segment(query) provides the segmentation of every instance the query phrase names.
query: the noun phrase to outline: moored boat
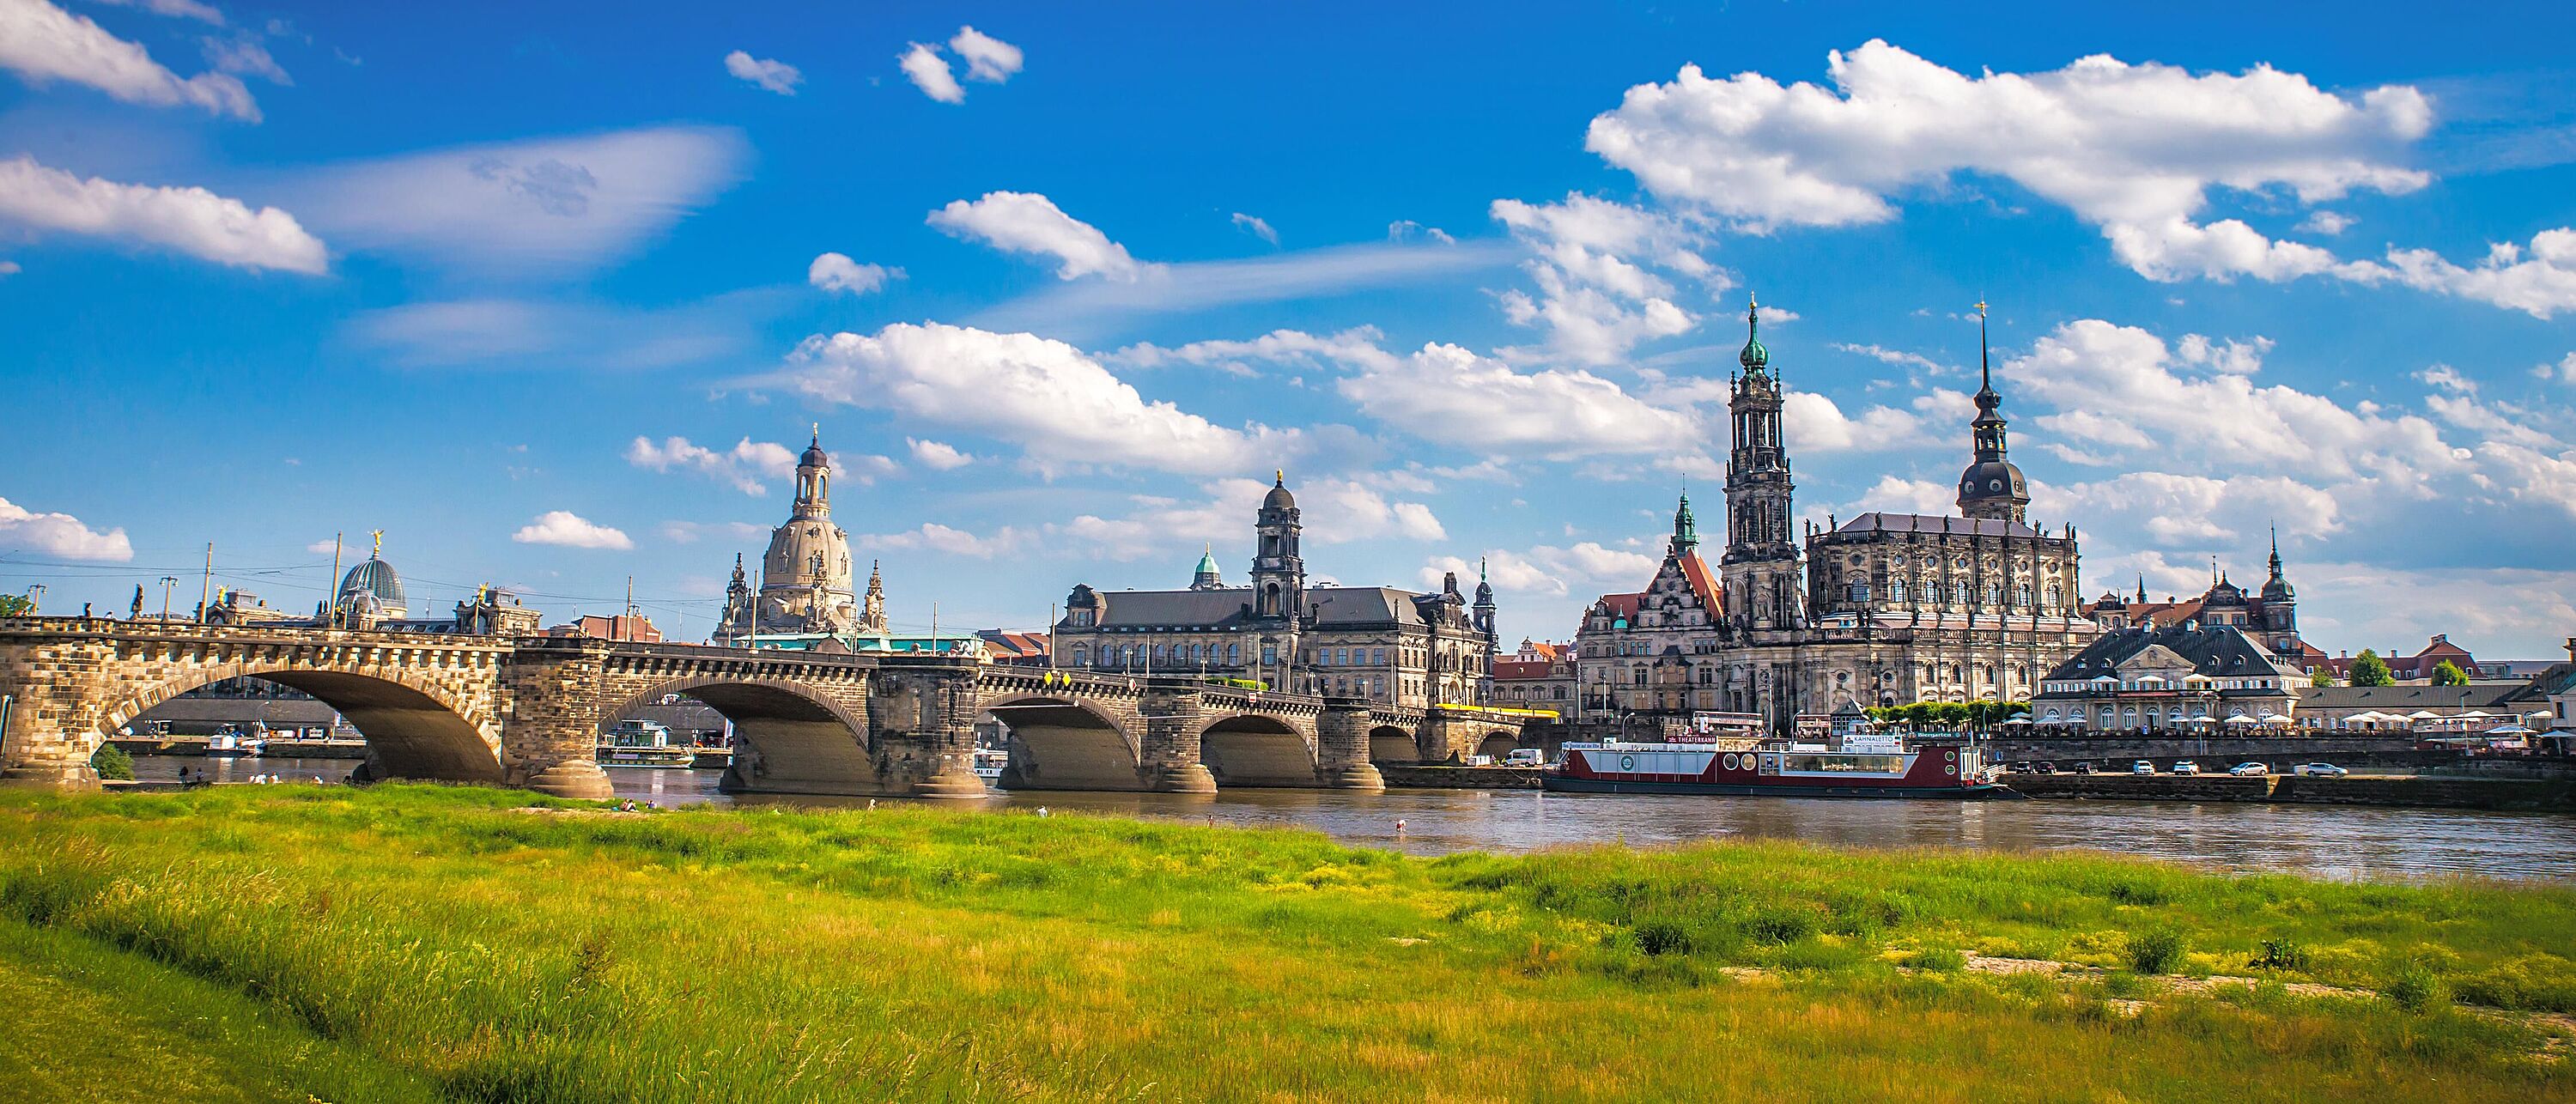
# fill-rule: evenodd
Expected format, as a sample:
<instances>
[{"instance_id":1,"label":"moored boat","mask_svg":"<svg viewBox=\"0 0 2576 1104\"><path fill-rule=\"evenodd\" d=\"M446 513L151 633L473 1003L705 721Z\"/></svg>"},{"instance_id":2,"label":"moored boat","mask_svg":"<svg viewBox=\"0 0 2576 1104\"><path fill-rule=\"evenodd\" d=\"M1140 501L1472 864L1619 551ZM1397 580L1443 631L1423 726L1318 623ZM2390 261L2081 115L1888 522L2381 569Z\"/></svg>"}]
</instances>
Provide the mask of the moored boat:
<instances>
[{"instance_id":1,"label":"moored boat","mask_svg":"<svg viewBox=\"0 0 2576 1104\"><path fill-rule=\"evenodd\" d=\"M1921 741L1911 746L1893 739L1841 741L1833 745L1764 741L1748 746L1710 742L1649 743L1611 742L1565 744L1563 761L1541 776L1542 788L1555 792L1767 796L1983 799L2023 796L1997 781L1980 748L1970 741Z\"/></svg>"},{"instance_id":2,"label":"moored boat","mask_svg":"<svg viewBox=\"0 0 2576 1104\"><path fill-rule=\"evenodd\" d=\"M648 721L628 719L619 721L596 748L595 761L602 767L686 768L694 764L696 753L692 746L672 744L670 728Z\"/></svg>"}]
</instances>

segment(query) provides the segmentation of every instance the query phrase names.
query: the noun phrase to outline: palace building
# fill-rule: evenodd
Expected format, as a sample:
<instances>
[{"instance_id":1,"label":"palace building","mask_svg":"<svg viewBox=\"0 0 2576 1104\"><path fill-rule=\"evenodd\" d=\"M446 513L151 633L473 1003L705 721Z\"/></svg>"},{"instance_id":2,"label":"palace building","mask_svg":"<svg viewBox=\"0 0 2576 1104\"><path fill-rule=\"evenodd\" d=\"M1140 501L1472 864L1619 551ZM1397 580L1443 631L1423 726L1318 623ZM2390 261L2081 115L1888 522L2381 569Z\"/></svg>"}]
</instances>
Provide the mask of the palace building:
<instances>
[{"instance_id":1,"label":"palace building","mask_svg":"<svg viewBox=\"0 0 2576 1104\"><path fill-rule=\"evenodd\" d=\"M2264 645L2276 658L2304 671L2332 665L2326 653L2301 638L2297 624L2295 590L2287 581L2275 531L2268 562L2269 577L2258 591L2249 592L2239 587L2213 562L2210 588L2196 598L2150 601L2142 576L2133 599L2111 591L2084 607L2084 612L2106 630L2177 625L2187 622L2238 628Z\"/></svg>"},{"instance_id":2,"label":"palace building","mask_svg":"<svg viewBox=\"0 0 2576 1104\"><path fill-rule=\"evenodd\" d=\"M1771 731L1790 733L1801 716L1818 723L1844 704L2027 699L2048 671L2088 644L2100 631L2080 610L2077 537L2072 525L2049 531L2027 523L2027 480L2008 456L2006 423L1983 350L1971 458L1958 483L1959 516L1871 512L1795 531L1792 466L1785 446L1782 384L1759 337L1757 304L1748 309L1748 340L1731 381L1729 458L1725 490L1726 545L1713 570L1703 557L1690 500L1682 497L1659 571L1641 593L1604 595L1587 611L1576 641L1577 719L1596 722L1707 712L1751 714Z\"/></svg>"},{"instance_id":3,"label":"palace building","mask_svg":"<svg viewBox=\"0 0 2576 1104\"><path fill-rule=\"evenodd\" d=\"M1302 517L1281 473L1254 518L1255 555L1245 586L1227 586L1211 550L1198 561L1188 587L1172 590L1098 590L1086 584L1073 587L1054 632L1051 654L1064 667L1142 674L1241 679L1302 693L1360 697L1390 705L1483 704L1490 701L1495 607L1491 585L1479 582L1471 605L1449 573L1439 594L1421 594L1389 587L1310 586L1301 554Z\"/></svg>"}]
</instances>

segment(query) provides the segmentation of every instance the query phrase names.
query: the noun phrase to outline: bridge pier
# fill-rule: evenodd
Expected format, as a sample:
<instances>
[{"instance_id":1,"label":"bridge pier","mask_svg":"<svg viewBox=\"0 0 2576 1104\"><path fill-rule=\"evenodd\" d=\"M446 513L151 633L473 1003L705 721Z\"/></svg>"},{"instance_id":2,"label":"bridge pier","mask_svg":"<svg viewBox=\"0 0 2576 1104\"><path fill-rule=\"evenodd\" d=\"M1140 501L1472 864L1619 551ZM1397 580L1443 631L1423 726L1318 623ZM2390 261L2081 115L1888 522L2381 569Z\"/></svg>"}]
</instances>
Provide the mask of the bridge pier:
<instances>
[{"instance_id":1,"label":"bridge pier","mask_svg":"<svg viewBox=\"0 0 2576 1104\"><path fill-rule=\"evenodd\" d=\"M1368 701L1357 698L1328 698L1317 720L1318 773L1320 782L1328 787L1380 791L1386 788L1383 776L1370 758L1369 737L1374 721Z\"/></svg>"},{"instance_id":2,"label":"bridge pier","mask_svg":"<svg viewBox=\"0 0 2576 1104\"><path fill-rule=\"evenodd\" d=\"M991 795L984 782L972 769L973 727L980 706L974 670L962 669L882 670L871 685L869 720L880 786L888 792L921 798L980 799Z\"/></svg>"},{"instance_id":3,"label":"bridge pier","mask_svg":"<svg viewBox=\"0 0 2576 1104\"><path fill-rule=\"evenodd\" d=\"M1145 692L1137 708L1145 723L1140 758L1140 773L1145 775L1149 788L1164 792L1212 794L1218 791L1215 779L1203 762L1202 703L1198 691L1187 687L1156 687Z\"/></svg>"},{"instance_id":4,"label":"bridge pier","mask_svg":"<svg viewBox=\"0 0 2576 1104\"><path fill-rule=\"evenodd\" d=\"M604 678L609 641L578 638L547 642L544 647L524 647L513 656L503 675L507 688L506 722L510 736L502 748L505 784L519 786L557 797L576 799L604 799L614 796L610 781L595 759L601 721L600 688Z\"/></svg>"}]
</instances>

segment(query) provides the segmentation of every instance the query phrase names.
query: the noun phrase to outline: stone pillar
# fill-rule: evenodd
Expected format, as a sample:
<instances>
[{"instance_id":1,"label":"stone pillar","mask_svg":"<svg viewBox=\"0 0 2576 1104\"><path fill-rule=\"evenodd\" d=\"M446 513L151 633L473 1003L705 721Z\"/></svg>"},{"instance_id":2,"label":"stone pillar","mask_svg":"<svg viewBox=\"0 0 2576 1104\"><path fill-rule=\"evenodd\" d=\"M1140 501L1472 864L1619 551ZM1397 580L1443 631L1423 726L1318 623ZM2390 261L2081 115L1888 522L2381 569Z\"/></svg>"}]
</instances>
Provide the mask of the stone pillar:
<instances>
[{"instance_id":1,"label":"stone pillar","mask_svg":"<svg viewBox=\"0 0 2576 1104\"><path fill-rule=\"evenodd\" d=\"M504 783L563 798L604 799L614 796L608 777L596 762L609 642L584 637L525 642L512 654L501 680L505 698L502 752Z\"/></svg>"},{"instance_id":2,"label":"stone pillar","mask_svg":"<svg viewBox=\"0 0 2576 1104\"><path fill-rule=\"evenodd\" d=\"M1419 759L1422 764L1455 764L1463 761L1464 756L1455 745L1453 738L1454 725L1451 718L1438 706L1427 709L1421 727L1415 734Z\"/></svg>"},{"instance_id":3,"label":"stone pillar","mask_svg":"<svg viewBox=\"0 0 2576 1104\"><path fill-rule=\"evenodd\" d=\"M1356 698L1328 698L1317 722L1320 781L1329 787L1381 791L1386 788L1382 774L1370 759L1369 734L1373 721L1367 701Z\"/></svg>"},{"instance_id":4,"label":"stone pillar","mask_svg":"<svg viewBox=\"0 0 2576 1104\"><path fill-rule=\"evenodd\" d=\"M14 621L0 637L0 696L7 696L5 728L0 728L0 785L66 791L96 791L101 782L89 762L97 747L108 688L105 681L110 648L102 641L38 629L49 622Z\"/></svg>"},{"instance_id":5,"label":"stone pillar","mask_svg":"<svg viewBox=\"0 0 2576 1104\"><path fill-rule=\"evenodd\" d=\"M981 799L991 795L983 780L973 773L974 722L981 708L978 673L972 664L950 662L940 667L897 671L881 670L872 683L869 704L871 738L883 783L888 790L922 798Z\"/></svg>"},{"instance_id":6,"label":"stone pillar","mask_svg":"<svg viewBox=\"0 0 2576 1104\"><path fill-rule=\"evenodd\" d=\"M1137 708L1144 721L1143 743L1140 749L1140 769L1154 791L1213 794L1218 787L1203 761L1201 741L1201 701L1197 689L1186 686L1160 686L1147 690Z\"/></svg>"}]
</instances>

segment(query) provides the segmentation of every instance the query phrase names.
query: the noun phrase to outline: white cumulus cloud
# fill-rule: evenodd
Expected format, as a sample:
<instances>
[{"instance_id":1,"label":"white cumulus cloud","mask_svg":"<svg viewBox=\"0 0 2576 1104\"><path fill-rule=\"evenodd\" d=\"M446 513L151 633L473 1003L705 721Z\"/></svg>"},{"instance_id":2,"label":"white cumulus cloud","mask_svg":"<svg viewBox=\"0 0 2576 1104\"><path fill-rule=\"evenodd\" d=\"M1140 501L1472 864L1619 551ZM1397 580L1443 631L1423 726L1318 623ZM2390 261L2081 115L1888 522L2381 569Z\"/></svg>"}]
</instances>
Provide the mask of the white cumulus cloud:
<instances>
[{"instance_id":1,"label":"white cumulus cloud","mask_svg":"<svg viewBox=\"0 0 2576 1104\"><path fill-rule=\"evenodd\" d=\"M927 96L935 101L954 104L963 102L965 94L936 45L912 43L898 61L899 67L906 77Z\"/></svg>"},{"instance_id":2,"label":"white cumulus cloud","mask_svg":"<svg viewBox=\"0 0 2576 1104\"><path fill-rule=\"evenodd\" d=\"M1071 345L1025 333L1007 334L937 323L918 325L898 323L870 335L850 333L810 337L790 356L786 370L773 378L819 401L876 408L1018 444L1029 459L1045 471L1080 466L1139 468L1195 473L1264 470L1297 446L1297 434L1251 424L1239 430L1216 425L1169 402L1149 401L1091 357Z\"/></svg>"},{"instance_id":3,"label":"white cumulus cloud","mask_svg":"<svg viewBox=\"0 0 2576 1104\"><path fill-rule=\"evenodd\" d=\"M772 59L758 59L741 50L734 50L723 58L726 71L734 77L752 83L765 90L784 96L793 96L797 86L804 80L801 71L794 66Z\"/></svg>"},{"instance_id":4,"label":"white cumulus cloud","mask_svg":"<svg viewBox=\"0 0 2576 1104\"><path fill-rule=\"evenodd\" d=\"M624 455L631 465L655 471L694 470L729 484L748 495L765 496L768 483L784 481L793 474L797 455L780 443L751 441L747 436L730 449L720 452L694 444L685 437L671 436L658 443L640 435L631 442Z\"/></svg>"},{"instance_id":5,"label":"white cumulus cloud","mask_svg":"<svg viewBox=\"0 0 2576 1104\"><path fill-rule=\"evenodd\" d=\"M889 281L905 278L905 270L872 264L862 264L839 252L827 252L817 256L809 267L808 278L811 285L817 288L856 295L869 293L884 287Z\"/></svg>"},{"instance_id":6,"label":"white cumulus cloud","mask_svg":"<svg viewBox=\"0 0 2576 1104\"><path fill-rule=\"evenodd\" d=\"M971 26L962 26L957 34L950 39L949 45L968 65L967 78L992 83L1003 83L1022 69L1024 60L1023 51L1018 47L978 31Z\"/></svg>"},{"instance_id":7,"label":"white cumulus cloud","mask_svg":"<svg viewBox=\"0 0 2576 1104\"><path fill-rule=\"evenodd\" d=\"M1678 295L1663 273L1676 273L1722 291L1730 282L1691 248L1699 242L1698 234L1668 216L1572 192L1561 202L1540 205L1502 198L1491 205L1491 214L1533 253L1524 266L1539 290L1537 297L1515 289L1500 298L1508 320L1547 331L1550 352L1586 365L1618 363L1637 343L1687 332L1698 319L1674 301Z\"/></svg>"},{"instance_id":8,"label":"white cumulus cloud","mask_svg":"<svg viewBox=\"0 0 2576 1104\"><path fill-rule=\"evenodd\" d=\"M197 106L219 116L227 115L258 122L261 113L241 80L225 72L207 73L184 79L152 59L144 46L114 37L87 17L73 14L45 0L0 0L0 65L15 72L30 85L41 87L58 80L85 85L125 102L157 106Z\"/></svg>"},{"instance_id":9,"label":"white cumulus cloud","mask_svg":"<svg viewBox=\"0 0 2576 1104\"><path fill-rule=\"evenodd\" d=\"M1550 368L1527 371L1452 344L1432 343L1409 355L1363 358L1357 372L1335 381L1337 390L1374 418L1410 434L1487 455L1540 454L1554 459L1585 455L1660 453L1686 446L1692 436L1692 420L1684 413L1651 405L1604 378L1579 370Z\"/></svg>"},{"instance_id":10,"label":"white cumulus cloud","mask_svg":"<svg viewBox=\"0 0 2576 1104\"><path fill-rule=\"evenodd\" d=\"M2549 319L2558 312L2576 310L2576 228L2561 227L2536 233L2527 250L2510 242L2491 245L2489 255L2472 267L2462 267L2424 249L2392 249L2386 257L2397 281L2411 287L2479 301Z\"/></svg>"},{"instance_id":11,"label":"white cumulus cloud","mask_svg":"<svg viewBox=\"0 0 2576 1104\"><path fill-rule=\"evenodd\" d=\"M0 217L33 227L158 245L227 265L320 274L328 268L326 248L289 213L271 206L254 210L242 202L200 188L135 185L82 177L42 165L25 155L0 162Z\"/></svg>"},{"instance_id":12,"label":"white cumulus cloud","mask_svg":"<svg viewBox=\"0 0 2576 1104\"><path fill-rule=\"evenodd\" d=\"M906 442L914 462L933 470L944 471L953 470L971 464L976 458L940 441L907 438Z\"/></svg>"},{"instance_id":13,"label":"white cumulus cloud","mask_svg":"<svg viewBox=\"0 0 2576 1104\"><path fill-rule=\"evenodd\" d=\"M50 556L89 561L122 562L131 561L134 552L122 527L101 533L89 528L72 515L52 512L37 513L0 498L0 549L22 550Z\"/></svg>"},{"instance_id":14,"label":"white cumulus cloud","mask_svg":"<svg viewBox=\"0 0 2576 1104\"><path fill-rule=\"evenodd\" d=\"M2431 101L2411 86L2382 86L2348 97L2319 89L2304 76L2259 65L2240 73L2204 73L2095 55L2050 72L1962 74L1875 39L1854 50L1828 54L1829 87L1802 82L1785 86L1757 72L1716 80L1687 65L1672 82L1631 87L1620 106L1592 121L1586 148L1634 174L1654 193L1758 231L1785 225L1838 226L1893 220L1898 194L1950 185L1961 172L2000 175L2102 228L2122 262L2153 279L2244 274L2274 280L2334 270L2339 262L2316 247L2268 240L2239 220L2196 223L2214 187L2251 192L2281 187L2311 205L2364 189L2397 194L2422 187L2430 176L2404 164L2404 151L2432 126Z\"/></svg>"},{"instance_id":15,"label":"white cumulus cloud","mask_svg":"<svg viewBox=\"0 0 2576 1104\"><path fill-rule=\"evenodd\" d=\"M591 549L624 550L633 548L631 539L620 530L591 522L569 511L550 511L537 516L530 524L515 531L511 539L518 543Z\"/></svg>"},{"instance_id":16,"label":"white cumulus cloud","mask_svg":"<svg viewBox=\"0 0 2576 1104\"><path fill-rule=\"evenodd\" d=\"M1115 281L1132 282L1149 269L1097 228L1071 217L1043 194L994 191L974 201L956 200L929 214L927 223L953 236L977 240L1005 251L1054 257L1059 261L1058 278L1069 280L1096 274Z\"/></svg>"}]
</instances>

